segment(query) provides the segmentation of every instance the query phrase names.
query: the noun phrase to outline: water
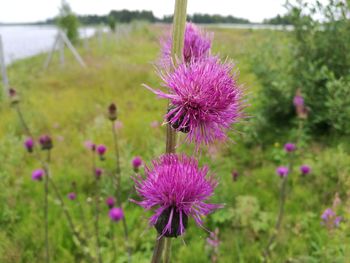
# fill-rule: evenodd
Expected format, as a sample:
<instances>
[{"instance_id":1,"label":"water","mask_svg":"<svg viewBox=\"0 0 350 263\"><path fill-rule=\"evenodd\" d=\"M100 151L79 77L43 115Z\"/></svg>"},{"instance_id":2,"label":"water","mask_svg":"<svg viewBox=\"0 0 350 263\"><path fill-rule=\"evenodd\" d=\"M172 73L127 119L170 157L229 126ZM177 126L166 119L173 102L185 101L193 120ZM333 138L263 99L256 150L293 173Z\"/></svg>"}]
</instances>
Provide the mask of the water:
<instances>
[{"instance_id":1,"label":"water","mask_svg":"<svg viewBox=\"0 0 350 263\"><path fill-rule=\"evenodd\" d=\"M9 64L16 60L36 55L43 52L47 52L52 46L54 42L54 39L57 33L57 28L53 26L0 26L0 34L2 37L4 48L5 64ZM88 37L92 36L95 32L95 28L85 28L80 30L80 37Z\"/></svg>"}]
</instances>

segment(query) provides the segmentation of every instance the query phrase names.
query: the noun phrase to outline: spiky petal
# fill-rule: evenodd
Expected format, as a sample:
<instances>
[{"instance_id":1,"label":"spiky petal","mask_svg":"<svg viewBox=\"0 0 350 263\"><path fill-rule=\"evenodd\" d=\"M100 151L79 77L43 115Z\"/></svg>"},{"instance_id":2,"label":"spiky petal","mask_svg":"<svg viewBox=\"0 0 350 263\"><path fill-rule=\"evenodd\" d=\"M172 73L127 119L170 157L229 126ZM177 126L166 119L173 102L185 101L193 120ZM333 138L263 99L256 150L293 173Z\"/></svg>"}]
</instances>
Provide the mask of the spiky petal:
<instances>
[{"instance_id":1,"label":"spiky petal","mask_svg":"<svg viewBox=\"0 0 350 263\"><path fill-rule=\"evenodd\" d=\"M170 99L172 105L165 117L166 121L170 123L175 130L188 132L187 138L189 142L194 142L198 147L202 144L208 144L218 140L225 140L227 137L227 132L231 127L231 125L237 122L243 117L242 110L244 106L242 101L243 93L242 89L237 83L235 79L235 73L232 72L233 68L233 64L228 62L222 63L215 56L198 62L194 62L188 65L184 64L179 65L173 72L166 71L160 73L164 86L168 88L168 94L160 90L155 90L147 86L145 86L161 98Z\"/></svg>"},{"instance_id":2,"label":"spiky petal","mask_svg":"<svg viewBox=\"0 0 350 263\"><path fill-rule=\"evenodd\" d=\"M203 225L202 217L222 206L218 205L205 203L212 195L217 183L212 176L207 178L208 170L207 166L199 168L198 163L195 159L184 155L166 154L157 159L152 162L152 166L145 168L146 179L137 174L134 179L136 185L136 189L142 200L140 201L133 201L147 210L151 209L155 209L153 216L150 219L150 224L155 225L160 235L164 235L168 237L175 237L184 233L186 226L188 217L192 217L199 226Z\"/></svg>"}]
</instances>

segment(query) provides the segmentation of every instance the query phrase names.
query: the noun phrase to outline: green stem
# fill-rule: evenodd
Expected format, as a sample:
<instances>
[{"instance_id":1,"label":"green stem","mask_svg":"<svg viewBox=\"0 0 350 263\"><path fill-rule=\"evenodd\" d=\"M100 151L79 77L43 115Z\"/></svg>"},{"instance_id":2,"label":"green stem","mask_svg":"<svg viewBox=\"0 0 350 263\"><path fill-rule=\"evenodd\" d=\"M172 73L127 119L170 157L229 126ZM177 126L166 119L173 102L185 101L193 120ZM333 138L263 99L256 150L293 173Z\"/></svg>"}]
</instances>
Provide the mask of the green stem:
<instances>
[{"instance_id":1,"label":"green stem","mask_svg":"<svg viewBox=\"0 0 350 263\"><path fill-rule=\"evenodd\" d=\"M47 263L50 262L49 249L49 245L48 226L48 201L49 187L48 182L49 184L48 176L49 175L45 173L44 180L45 180L44 185L44 190L45 194L44 201L44 209L45 227L45 239L46 257L46 261ZM47 157L47 163L49 163L50 159L50 150L48 150Z\"/></svg>"},{"instance_id":2,"label":"green stem","mask_svg":"<svg viewBox=\"0 0 350 263\"><path fill-rule=\"evenodd\" d=\"M171 250L171 246L172 240L171 238L166 238L165 241L164 259L164 263L170 263Z\"/></svg>"},{"instance_id":3,"label":"green stem","mask_svg":"<svg viewBox=\"0 0 350 263\"><path fill-rule=\"evenodd\" d=\"M112 121L112 131L114 144L116 160L116 201L118 206L122 209L123 209L123 205L121 199L121 177L120 160L119 147L117 134L114 121ZM129 243L129 239L128 228L125 213L124 214L124 218L123 216L122 221L124 236L124 240L125 242L128 255L128 262L131 263L132 261L132 249ZM114 239L114 234L113 237Z\"/></svg>"},{"instance_id":4,"label":"green stem","mask_svg":"<svg viewBox=\"0 0 350 263\"><path fill-rule=\"evenodd\" d=\"M156 239L156 243L154 249L152 258L151 263L160 263L162 258L162 253L164 246L165 238L161 237L157 237Z\"/></svg>"},{"instance_id":5,"label":"green stem","mask_svg":"<svg viewBox=\"0 0 350 263\"><path fill-rule=\"evenodd\" d=\"M175 6L173 23L172 42L172 50L171 55L175 68L177 63L183 59L183 54L184 38L186 21L187 13L187 0L175 0ZM166 153L168 154L176 152L176 131L168 123L166 133ZM164 237L158 238L157 236L156 244L153 252L152 263L161 262L164 245ZM171 242L170 238L166 238L166 250L164 254L165 260L166 263L170 262Z\"/></svg>"}]
</instances>

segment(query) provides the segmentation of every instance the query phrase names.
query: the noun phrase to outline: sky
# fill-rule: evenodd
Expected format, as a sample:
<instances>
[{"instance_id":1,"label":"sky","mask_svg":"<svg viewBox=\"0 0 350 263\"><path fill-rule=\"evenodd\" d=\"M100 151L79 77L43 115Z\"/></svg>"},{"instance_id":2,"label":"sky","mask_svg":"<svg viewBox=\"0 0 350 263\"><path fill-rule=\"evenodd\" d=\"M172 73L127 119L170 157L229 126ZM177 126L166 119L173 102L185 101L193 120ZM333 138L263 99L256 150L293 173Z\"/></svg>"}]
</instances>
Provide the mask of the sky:
<instances>
[{"instance_id":1,"label":"sky","mask_svg":"<svg viewBox=\"0 0 350 263\"><path fill-rule=\"evenodd\" d=\"M253 22L260 22L265 18L270 18L279 14L283 14L287 11L283 6L286 0L188 0L188 14L202 13L228 15L232 15L236 17L246 18ZM67 0L71 6L74 12L81 15L86 14L94 14L103 15L108 14L110 10L119 10L123 9L136 10L152 10L156 17L161 17L167 15L172 14L174 6L175 0ZM33 22L42 21L57 15L61 0L0 0L0 22L10 23L13 22Z\"/></svg>"}]
</instances>

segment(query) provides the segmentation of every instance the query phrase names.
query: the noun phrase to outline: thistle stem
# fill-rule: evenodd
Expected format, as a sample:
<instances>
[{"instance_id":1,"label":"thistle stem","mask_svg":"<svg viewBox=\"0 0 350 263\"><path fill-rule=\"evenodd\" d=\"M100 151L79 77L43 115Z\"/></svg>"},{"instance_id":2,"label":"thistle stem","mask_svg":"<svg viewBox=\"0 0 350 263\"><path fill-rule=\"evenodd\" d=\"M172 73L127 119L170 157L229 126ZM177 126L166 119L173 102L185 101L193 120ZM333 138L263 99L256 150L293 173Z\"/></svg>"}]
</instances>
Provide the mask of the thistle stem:
<instances>
[{"instance_id":1,"label":"thistle stem","mask_svg":"<svg viewBox=\"0 0 350 263\"><path fill-rule=\"evenodd\" d=\"M166 238L165 241L164 259L164 263L170 263L171 249L172 239L170 238Z\"/></svg>"},{"instance_id":2,"label":"thistle stem","mask_svg":"<svg viewBox=\"0 0 350 263\"><path fill-rule=\"evenodd\" d=\"M116 171L115 175L116 187L116 194L115 192L117 205L122 209L123 209L123 205L121 199L121 177L120 160L119 147L117 134L114 121L112 121L112 130L114 146L115 153L116 159ZM128 255L128 262L131 263L132 261L132 249L130 245L129 244L129 239L128 228L125 213L122 219L123 230L124 234L124 238ZM114 238L114 234L113 232L113 237L111 238ZM111 230L114 231L114 228Z\"/></svg>"},{"instance_id":3,"label":"thistle stem","mask_svg":"<svg viewBox=\"0 0 350 263\"><path fill-rule=\"evenodd\" d=\"M164 247L165 239L166 238L161 237L157 237L156 239L156 243L154 249L152 258L151 263L160 263L162 258L162 252Z\"/></svg>"},{"instance_id":4,"label":"thistle stem","mask_svg":"<svg viewBox=\"0 0 350 263\"><path fill-rule=\"evenodd\" d=\"M49 184L48 176L49 175L45 173L44 180L45 180L44 185L44 193L45 191L44 198L44 211L45 229L45 239L46 257L46 261L47 263L50 262L49 249L49 245L48 226L48 201L49 187L48 182ZM47 153L47 163L49 163L50 159L50 150L48 150Z\"/></svg>"},{"instance_id":5,"label":"thistle stem","mask_svg":"<svg viewBox=\"0 0 350 263\"><path fill-rule=\"evenodd\" d=\"M175 67L179 61L182 61L183 57L184 38L186 21L187 13L187 0L176 0L175 3L174 17L173 21L172 44L172 48L171 55L173 63ZM166 137L166 153L168 154L176 152L176 131L172 128L170 124L167 124ZM162 254L164 246L164 237L159 237L161 238L157 238L155 247L153 252L152 263L157 262L161 262ZM170 262L171 243L171 239L167 238L165 242L166 244L166 250L164 254L165 260L166 263Z\"/></svg>"}]
</instances>

